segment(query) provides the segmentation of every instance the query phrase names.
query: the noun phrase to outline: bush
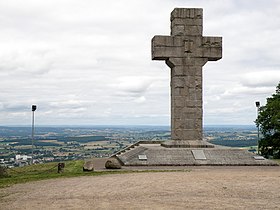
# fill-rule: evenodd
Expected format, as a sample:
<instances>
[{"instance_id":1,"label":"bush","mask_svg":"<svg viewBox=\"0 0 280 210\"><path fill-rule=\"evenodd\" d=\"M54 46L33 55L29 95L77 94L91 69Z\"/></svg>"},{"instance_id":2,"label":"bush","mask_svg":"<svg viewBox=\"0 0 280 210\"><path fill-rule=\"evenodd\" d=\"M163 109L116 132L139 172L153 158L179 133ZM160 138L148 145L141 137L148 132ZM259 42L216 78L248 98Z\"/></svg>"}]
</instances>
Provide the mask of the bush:
<instances>
[{"instance_id":1,"label":"bush","mask_svg":"<svg viewBox=\"0 0 280 210\"><path fill-rule=\"evenodd\" d=\"M7 177L8 177L7 168L3 166L0 166L0 178Z\"/></svg>"},{"instance_id":2,"label":"bush","mask_svg":"<svg viewBox=\"0 0 280 210\"><path fill-rule=\"evenodd\" d=\"M280 133L276 133L274 134L269 136L269 135L264 137L264 138L260 140L259 145L260 150L262 155L263 155L268 158L268 157L272 157L278 159L280 158Z\"/></svg>"}]
</instances>

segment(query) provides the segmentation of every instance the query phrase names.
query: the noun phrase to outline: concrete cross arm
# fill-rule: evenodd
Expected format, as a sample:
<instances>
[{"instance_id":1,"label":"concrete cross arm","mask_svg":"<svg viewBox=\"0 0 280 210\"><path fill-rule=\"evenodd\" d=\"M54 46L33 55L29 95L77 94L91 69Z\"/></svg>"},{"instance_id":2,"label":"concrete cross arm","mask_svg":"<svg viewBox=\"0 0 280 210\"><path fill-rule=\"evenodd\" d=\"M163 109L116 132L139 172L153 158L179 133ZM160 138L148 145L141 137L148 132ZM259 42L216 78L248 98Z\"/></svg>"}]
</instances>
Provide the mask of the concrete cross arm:
<instances>
[{"instance_id":1,"label":"concrete cross arm","mask_svg":"<svg viewBox=\"0 0 280 210\"><path fill-rule=\"evenodd\" d=\"M188 36L154 36L152 40L152 60L167 60L170 58L186 57L193 58L206 58L210 61L214 61L218 60L222 58L222 37L206 37L200 36L196 37Z\"/></svg>"},{"instance_id":2,"label":"concrete cross arm","mask_svg":"<svg viewBox=\"0 0 280 210\"><path fill-rule=\"evenodd\" d=\"M180 37L166 36L154 36L152 39L152 60L167 60L168 58L177 57L182 53L182 48L183 42L181 38Z\"/></svg>"},{"instance_id":3,"label":"concrete cross arm","mask_svg":"<svg viewBox=\"0 0 280 210\"><path fill-rule=\"evenodd\" d=\"M200 49L198 55L198 57L206 58L210 61L214 61L218 60L222 58L222 37L202 37L202 41Z\"/></svg>"}]
</instances>

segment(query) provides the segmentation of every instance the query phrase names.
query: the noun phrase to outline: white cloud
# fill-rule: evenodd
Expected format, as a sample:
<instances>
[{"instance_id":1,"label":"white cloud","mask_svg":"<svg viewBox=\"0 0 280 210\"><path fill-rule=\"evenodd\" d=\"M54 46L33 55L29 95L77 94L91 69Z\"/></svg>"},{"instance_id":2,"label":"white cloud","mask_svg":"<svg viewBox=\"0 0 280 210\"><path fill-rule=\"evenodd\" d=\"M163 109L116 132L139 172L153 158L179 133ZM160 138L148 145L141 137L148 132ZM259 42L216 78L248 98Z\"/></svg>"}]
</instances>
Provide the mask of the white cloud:
<instances>
[{"instance_id":1,"label":"white cloud","mask_svg":"<svg viewBox=\"0 0 280 210\"><path fill-rule=\"evenodd\" d=\"M279 82L280 80L280 70L276 70L272 71L270 70L266 70L268 71L259 71L247 73L243 75L242 76L241 81L242 85L250 87L271 87L275 88Z\"/></svg>"},{"instance_id":2,"label":"white cloud","mask_svg":"<svg viewBox=\"0 0 280 210\"><path fill-rule=\"evenodd\" d=\"M151 84L151 79L147 77L135 76L124 76L126 77L117 78L115 82L117 82L115 84L111 84L112 88L116 88L117 90L117 94L124 95L136 96L137 97L140 95L144 94L148 89Z\"/></svg>"},{"instance_id":3,"label":"white cloud","mask_svg":"<svg viewBox=\"0 0 280 210\"><path fill-rule=\"evenodd\" d=\"M136 103L144 103L146 100L145 96L141 96L137 98L134 100Z\"/></svg>"},{"instance_id":4,"label":"white cloud","mask_svg":"<svg viewBox=\"0 0 280 210\"><path fill-rule=\"evenodd\" d=\"M28 52L24 51L26 52L15 52L8 54L7 51L4 55L0 56L1 63L0 64L0 73L7 72L11 74L26 74L29 76L31 76L35 74L43 74L48 72L51 68L52 63L48 58L47 52L43 51Z\"/></svg>"}]
</instances>

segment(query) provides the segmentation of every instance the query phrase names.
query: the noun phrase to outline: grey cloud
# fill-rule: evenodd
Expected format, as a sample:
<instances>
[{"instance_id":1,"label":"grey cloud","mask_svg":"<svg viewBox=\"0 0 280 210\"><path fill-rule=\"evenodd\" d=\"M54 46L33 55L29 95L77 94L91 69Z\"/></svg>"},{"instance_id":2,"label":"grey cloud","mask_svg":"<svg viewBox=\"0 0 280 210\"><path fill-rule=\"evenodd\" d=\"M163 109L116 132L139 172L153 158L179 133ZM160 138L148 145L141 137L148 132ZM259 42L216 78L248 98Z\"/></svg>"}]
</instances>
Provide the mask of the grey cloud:
<instances>
[{"instance_id":1,"label":"grey cloud","mask_svg":"<svg viewBox=\"0 0 280 210\"><path fill-rule=\"evenodd\" d=\"M260 71L247 73L242 76L240 82L241 80L241 84L247 87L254 87L258 88L263 87L270 87L274 88L279 83L280 79L280 71L278 70L268 70L266 71Z\"/></svg>"},{"instance_id":2,"label":"grey cloud","mask_svg":"<svg viewBox=\"0 0 280 210\"><path fill-rule=\"evenodd\" d=\"M84 107L84 103L80 102L82 101L76 100L68 100L66 101L62 101L50 102L49 105L51 109L74 109L72 110L78 109L82 109Z\"/></svg>"},{"instance_id":3,"label":"grey cloud","mask_svg":"<svg viewBox=\"0 0 280 210\"><path fill-rule=\"evenodd\" d=\"M24 104L19 103L15 102L9 102L11 103L4 102L6 103L0 103L0 110L3 112L25 112L29 110L30 109L31 111L31 106L29 107Z\"/></svg>"},{"instance_id":4,"label":"grey cloud","mask_svg":"<svg viewBox=\"0 0 280 210\"><path fill-rule=\"evenodd\" d=\"M151 78L147 77L139 76L128 76L124 77L121 77L116 79L114 84L111 84L110 86L116 89L116 94L119 95L123 95L134 96L138 97L145 93L147 91L151 84Z\"/></svg>"},{"instance_id":5,"label":"grey cloud","mask_svg":"<svg viewBox=\"0 0 280 210\"><path fill-rule=\"evenodd\" d=\"M17 52L13 53L0 56L0 72L6 71L13 74L28 74L26 75L42 74L46 73L51 69L52 63L51 61L46 58L44 53L36 52Z\"/></svg>"}]
</instances>

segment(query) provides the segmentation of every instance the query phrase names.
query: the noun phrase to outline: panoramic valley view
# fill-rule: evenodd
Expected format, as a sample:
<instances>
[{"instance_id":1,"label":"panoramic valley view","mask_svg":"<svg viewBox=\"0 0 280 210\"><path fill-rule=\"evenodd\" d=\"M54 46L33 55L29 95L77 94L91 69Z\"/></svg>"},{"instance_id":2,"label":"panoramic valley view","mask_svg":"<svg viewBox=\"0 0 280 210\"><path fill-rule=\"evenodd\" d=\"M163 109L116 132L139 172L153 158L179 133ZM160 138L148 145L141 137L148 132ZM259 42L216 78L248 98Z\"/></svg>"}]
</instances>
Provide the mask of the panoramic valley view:
<instances>
[{"instance_id":1,"label":"panoramic valley view","mask_svg":"<svg viewBox=\"0 0 280 210\"><path fill-rule=\"evenodd\" d=\"M96 157L108 157L120 150L132 144L142 140L149 141L165 141L170 139L170 130L169 126L79 126L47 127L36 127L35 132L32 151L32 140L31 127L8 127L2 126L0 129L0 164L9 168L23 166L31 164L32 160L32 154L33 152L33 163L41 163L57 161L78 160ZM205 126L204 131L204 140L214 144L234 147L243 148L252 152L256 152L258 138L256 126Z\"/></svg>"}]
</instances>

